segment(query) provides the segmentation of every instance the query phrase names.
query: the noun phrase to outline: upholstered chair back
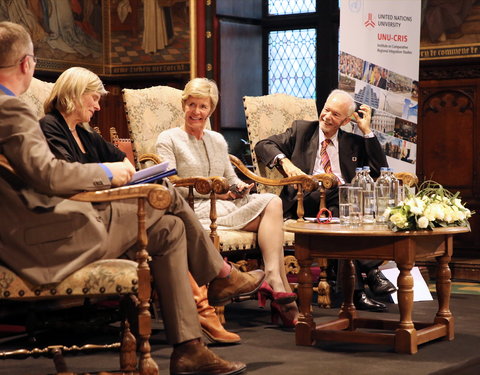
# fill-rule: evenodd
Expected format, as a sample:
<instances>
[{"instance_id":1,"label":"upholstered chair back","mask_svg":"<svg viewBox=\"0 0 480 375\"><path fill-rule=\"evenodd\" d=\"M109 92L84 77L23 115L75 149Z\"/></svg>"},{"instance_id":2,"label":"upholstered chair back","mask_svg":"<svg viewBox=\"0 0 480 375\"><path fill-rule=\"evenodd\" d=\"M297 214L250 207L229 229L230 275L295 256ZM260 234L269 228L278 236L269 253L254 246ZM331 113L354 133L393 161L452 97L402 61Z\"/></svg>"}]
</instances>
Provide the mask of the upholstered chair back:
<instances>
[{"instance_id":1,"label":"upholstered chair back","mask_svg":"<svg viewBox=\"0 0 480 375\"><path fill-rule=\"evenodd\" d=\"M122 90L123 97L128 127L135 151L138 157L142 155L156 152L155 146L158 135L163 131L175 127L179 127L184 125L184 113L182 107L181 100L182 90L166 86L155 86L150 88L140 89L126 89ZM210 123L208 120L207 127L210 130Z\"/></svg>"},{"instance_id":2,"label":"upholstered chair back","mask_svg":"<svg viewBox=\"0 0 480 375\"><path fill-rule=\"evenodd\" d=\"M45 115L44 110L44 103L50 94L54 83L42 81L34 77L31 82L30 86L26 92L19 96L19 100L20 99L29 105L36 115L38 119L42 118Z\"/></svg>"},{"instance_id":3,"label":"upholstered chair back","mask_svg":"<svg viewBox=\"0 0 480 375\"><path fill-rule=\"evenodd\" d=\"M271 94L269 95L254 97L246 96L243 98L247 127L254 170L254 172L264 177L275 179L283 177L278 170L269 168L258 162L254 149L257 142L272 135L282 133L292 125L293 121L298 120L307 120L314 121L318 119L316 103L314 99L306 99L284 94ZM266 186L259 184L257 188L260 192L268 192L279 194L283 186Z\"/></svg>"}]
</instances>

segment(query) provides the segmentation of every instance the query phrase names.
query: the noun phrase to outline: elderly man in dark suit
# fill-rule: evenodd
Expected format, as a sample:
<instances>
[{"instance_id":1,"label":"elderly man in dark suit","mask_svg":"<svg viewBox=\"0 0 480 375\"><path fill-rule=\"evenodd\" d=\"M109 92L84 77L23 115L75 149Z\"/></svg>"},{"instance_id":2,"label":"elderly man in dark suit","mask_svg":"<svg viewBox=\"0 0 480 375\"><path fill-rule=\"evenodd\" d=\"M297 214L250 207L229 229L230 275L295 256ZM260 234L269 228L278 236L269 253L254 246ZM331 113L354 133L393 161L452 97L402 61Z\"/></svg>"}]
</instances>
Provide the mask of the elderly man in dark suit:
<instances>
[{"instance_id":1,"label":"elderly man in dark suit","mask_svg":"<svg viewBox=\"0 0 480 375\"><path fill-rule=\"evenodd\" d=\"M370 166L371 176L376 177L380 174L380 168L388 166L385 155L378 140L370 129L371 117L371 108L366 105L361 105L357 113L355 110L356 105L350 94L338 89L331 92L327 99L319 117L319 121L295 121L287 131L281 134L272 136L257 143L255 150L258 160L271 168L277 165L281 166L288 177L302 174L333 173L337 176L340 184L350 182L354 176L356 167ZM384 311L387 307L382 303L370 298L365 294L361 275L362 271L367 274L367 281L372 292L378 295L393 293L395 288L383 275L377 268L381 262L364 260L355 262L358 275L355 289L354 300L356 308L377 311ZM281 196L283 203L285 217L295 217L297 203L296 198L296 192L292 186L286 186L282 191ZM304 196L305 216L316 216L318 211L320 196L318 191ZM328 209L338 216L338 189L334 188L326 191L326 204ZM364 136L362 136L343 131L340 127L350 123L352 114ZM326 164L325 153L328 155Z\"/></svg>"},{"instance_id":2,"label":"elderly man in dark suit","mask_svg":"<svg viewBox=\"0 0 480 375\"><path fill-rule=\"evenodd\" d=\"M79 164L57 159L51 152L34 114L17 96L27 90L31 81L36 63L31 38L22 26L9 22L0 22L0 151L9 161L25 184L21 190L11 185L4 179L0 179L0 250L0 260L24 277L36 284L55 283L94 260L113 258L129 254L136 242L137 227L130 224L136 221L136 200L117 201L107 205L95 205L85 202L76 202L61 198L85 190L90 191L125 185L130 179L135 169L124 162ZM147 223L149 239L147 250L151 257L151 270L160 301L168 338L174 347L170 363L170 373L237 374L244 371L246 367L243 363L225 361L209 350L200 340L202 333L188 277L188 270L200 285L210 282L209 299L213 302L225 303L232 298L257 291L264 278L263 271L240 272L224 262L186 202L174 189L169 187L173 201L166 211L155 210L147 206Z\"/></svg>"}]
</instances>

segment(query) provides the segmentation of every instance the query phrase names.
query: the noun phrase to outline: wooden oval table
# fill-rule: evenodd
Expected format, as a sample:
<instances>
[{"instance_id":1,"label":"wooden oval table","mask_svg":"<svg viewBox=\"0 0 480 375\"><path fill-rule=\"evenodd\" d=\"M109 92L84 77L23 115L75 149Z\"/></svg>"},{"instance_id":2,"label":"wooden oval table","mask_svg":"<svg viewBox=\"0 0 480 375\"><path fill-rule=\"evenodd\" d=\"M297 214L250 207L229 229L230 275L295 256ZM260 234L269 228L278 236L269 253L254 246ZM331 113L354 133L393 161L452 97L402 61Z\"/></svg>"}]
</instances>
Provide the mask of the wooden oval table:
<instances>
[{"instance_id":1,"label":"wooden oval table","mask_svg":"<svg viewBox=\"0 0 480 375\"><path fill-rule=\"evenodd\" d=\"M295 233L295 255L300 265L299 282L299 302L300 316L295 331L297 345L312 345L318 340L388 345L392 346L396 352L413 354L417 352L419 345L432 340L443 337L448 340L454 340L454 319L449 307L451 282L451 273L448 265L453 251L453 235L470 231L465 227L436 228L432 230L393 232L385 226L375 225L347 226L339 224L325 224L287 221L284 226L284 230ZM355 270L352 259L371 259L394 260L400 272L398 279L398 303L400 320L368 319L358 317L353 301ZM311 314L312 288L312 277L310 268L313 259L318 257L348 260L344 264L343 287L345 298L340 309L338 319L324 324L316 325ZM412 322L413 300L413 277L410 271L418 259L436 258L437 262L436 287L438 299L438 310L432 322Z\"/></svg>"}]
</instances>

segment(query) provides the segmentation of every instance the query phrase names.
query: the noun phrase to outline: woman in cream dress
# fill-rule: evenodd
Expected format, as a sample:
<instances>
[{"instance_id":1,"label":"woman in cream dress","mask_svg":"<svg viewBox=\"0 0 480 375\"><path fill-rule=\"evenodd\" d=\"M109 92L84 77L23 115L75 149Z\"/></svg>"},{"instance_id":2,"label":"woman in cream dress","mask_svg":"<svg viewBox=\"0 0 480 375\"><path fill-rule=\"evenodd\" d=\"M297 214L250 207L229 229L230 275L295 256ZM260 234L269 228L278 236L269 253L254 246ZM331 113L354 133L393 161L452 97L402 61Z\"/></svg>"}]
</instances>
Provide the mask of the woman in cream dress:
<instances>
[{"instance_id":1,"label":"woman in cream dress","mask_svg":"<svg viewBox=\"0 0 480 375\"><path fill-rule=\"evenodd\" d=\"M272 300L272 313L277 313L285 325L293 325L297 319L298 309L294 301L295 297L291 290L285 274L283 262L283 224L282 203L279 197L273 194L248 194L253 184L248 185L237 177L229 160L227 143L220 133L205 129L207 121L215 109L218 101L218 89L214 81L203 78L196 78L187 83L182 95L182 105L185 115L185 123L183 127L166 130L159 135L156 146L157 152L164 160L169 161L169 168L176 168L179 177L203 176L221 176L226 177L230 185L236 185L241 193L230 192L217 196L217 223L220 228L238 229L257 232L259 245L264 260L266 279L271 288L267 284L262 290L263 296ZM207 229L209 224L210 200L206 196L195 199L195 212Z\"/></svg>"}]
</instances>

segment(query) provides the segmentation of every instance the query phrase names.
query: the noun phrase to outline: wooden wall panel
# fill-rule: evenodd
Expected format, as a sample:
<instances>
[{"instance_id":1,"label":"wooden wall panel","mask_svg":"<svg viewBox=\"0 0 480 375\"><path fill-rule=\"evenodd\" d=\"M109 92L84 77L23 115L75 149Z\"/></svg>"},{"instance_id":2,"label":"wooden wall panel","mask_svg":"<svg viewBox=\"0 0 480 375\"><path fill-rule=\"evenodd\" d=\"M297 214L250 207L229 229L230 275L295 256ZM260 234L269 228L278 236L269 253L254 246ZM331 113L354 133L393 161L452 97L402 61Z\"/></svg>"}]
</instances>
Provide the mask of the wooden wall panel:
<instances>
[{"instance_id":1,"label":"wooden wall panel","mask_svg":"<svg viewBox=\"0 0 480 375\"><path fill-rule=\"evenodd\" d=\"M465 90L456 89L446 90L433 89L423 91L427 96L422 107L423 140L420 152L423 153L423 162L424 177L442 181L444 185L457 190L462 189L464 194L472 195L473 179L473 159L474 141L473 137L474 123L473 119L474 115L474 91L469 88Z\"/></svg>"},{"instance_id":2,"label":"wooden wall panel","mask_svg":"<svg viewBox=\"0 0 480 375\"><path fill-rule=\"evenodd\" d=\"M480 170L480 79L476 78L466 79L426 80L420 82L421 91L420 102L418 137L418 158L417 173L421 179L432 179L440 183L446 188L453 192L460 191L463 202L465 201L470 209L480 212L480 182L479 178ZM455 240L455 251L457 256L472 256L480 259L480 217L477 213L471 220L472 232L467 234L458 236Z\"/></svg>"}]
</instances>

